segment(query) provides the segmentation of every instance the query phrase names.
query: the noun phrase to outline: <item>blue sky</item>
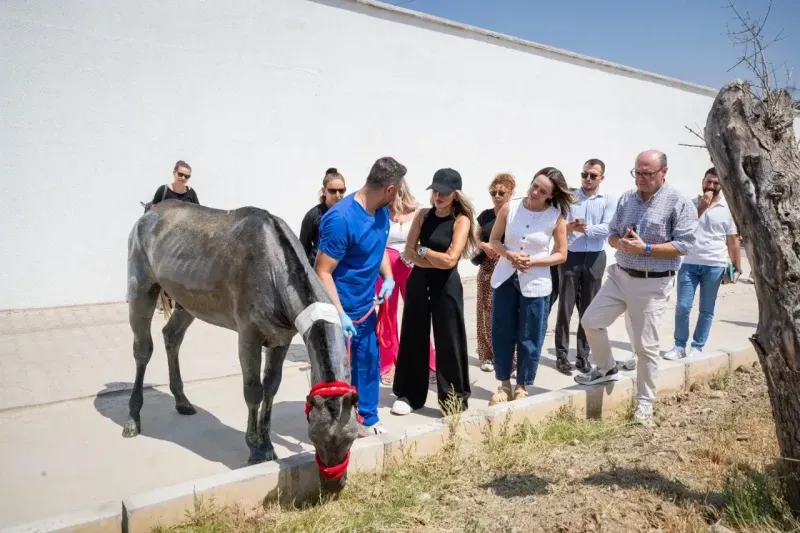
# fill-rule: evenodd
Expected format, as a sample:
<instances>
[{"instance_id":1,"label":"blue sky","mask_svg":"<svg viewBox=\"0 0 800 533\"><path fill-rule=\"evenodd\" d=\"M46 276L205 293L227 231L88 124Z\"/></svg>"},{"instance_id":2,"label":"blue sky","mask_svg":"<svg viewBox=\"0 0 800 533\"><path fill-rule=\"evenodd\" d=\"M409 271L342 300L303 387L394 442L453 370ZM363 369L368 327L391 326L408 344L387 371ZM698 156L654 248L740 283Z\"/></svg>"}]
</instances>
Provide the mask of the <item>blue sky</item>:
<instances>
[{"instance_id":1,"label":"blue sky","mask_svg":"<svg viewBox=\"0 0 800 533\"><path fill-rule=\"evenodd\" d=\"M491 30L540 43L716 88L737 77L752 78L746 70L738 69L727 72L737 61L743 50L734 46L726 34L726 21L734 27L733 12L721 6L728 5L726 0L412 0L383 0L388 3ZM767 49L768 59L778 66L785 62L795 69L791 83L800 87L800 0L774 0L765 31L772 38L782 29L787 38ZM766 12L768 0L736 0L737 10L760 16Z\"/></svg>"}]
</instances>

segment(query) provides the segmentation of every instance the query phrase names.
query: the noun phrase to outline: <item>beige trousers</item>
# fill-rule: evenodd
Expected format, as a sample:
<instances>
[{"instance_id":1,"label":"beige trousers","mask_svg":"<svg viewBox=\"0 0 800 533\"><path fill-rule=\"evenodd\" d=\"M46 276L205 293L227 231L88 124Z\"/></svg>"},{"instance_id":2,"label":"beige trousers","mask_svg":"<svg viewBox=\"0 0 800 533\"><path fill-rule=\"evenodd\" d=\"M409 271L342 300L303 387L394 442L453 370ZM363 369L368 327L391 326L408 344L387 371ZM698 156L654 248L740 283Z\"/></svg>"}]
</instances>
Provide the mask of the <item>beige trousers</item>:
<instances>
[{"instance_id":1,"label":"beige trousers","mask_svg":"<svg viewBox=\"0 0 800 533\"><path fill-rule=\"evenodd\" d=\"M616 364L612 351L607 329L618 317L627 311L630 318L629 336L637 359L637 392L636 397L639 403L653 403L656 397L660 343L658 328L674 287L675 276L658 278L636 278L629 275L615 264L608 269L608 277L586 311L581 321L591 350L591 358L601 372L612 369Z\"/></svg>"}]
</instances>

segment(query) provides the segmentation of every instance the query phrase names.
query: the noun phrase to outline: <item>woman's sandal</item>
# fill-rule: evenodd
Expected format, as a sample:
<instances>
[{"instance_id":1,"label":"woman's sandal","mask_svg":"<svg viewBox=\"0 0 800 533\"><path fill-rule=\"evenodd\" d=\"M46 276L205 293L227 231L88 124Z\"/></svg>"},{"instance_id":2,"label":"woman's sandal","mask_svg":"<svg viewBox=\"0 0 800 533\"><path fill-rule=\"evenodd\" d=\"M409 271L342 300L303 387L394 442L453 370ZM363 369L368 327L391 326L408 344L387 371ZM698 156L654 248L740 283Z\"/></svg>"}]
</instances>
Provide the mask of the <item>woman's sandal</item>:
<instances>
[{"instance_id":1,"label":"woman's sandal","mask_svg":"<svg viewBox=\"0 0 800 533\"><path fill-rule=\"evenodd\" d=\"M488 405L491 406L499 403L503 403L511 401L513 397L511 387L506 387L500 386L497 390L493 395Z\"/></svg>"},{"instance_id":2,"label":"woman's sandal","mask_svg":"<svg viewBox=\"0 0 800 533\"><path fill-rule=\"evenodd\" d=\"M528 393L527 390L523 389L519 389L514 392L513 396L513 400L519 400L528 397Z\"/></svg>"},{"instance_id":3,"label":"woman's sandal","mask_svg":"<svg viewBox=\"0 0 800 533\"><path fill-rule=\"evenodd\" d=\"M381 383L388 386L393 384L393 381L395 373L395 367L391 367L386 373L382 375L380 379Z\"/></svg>"}]
</instances>

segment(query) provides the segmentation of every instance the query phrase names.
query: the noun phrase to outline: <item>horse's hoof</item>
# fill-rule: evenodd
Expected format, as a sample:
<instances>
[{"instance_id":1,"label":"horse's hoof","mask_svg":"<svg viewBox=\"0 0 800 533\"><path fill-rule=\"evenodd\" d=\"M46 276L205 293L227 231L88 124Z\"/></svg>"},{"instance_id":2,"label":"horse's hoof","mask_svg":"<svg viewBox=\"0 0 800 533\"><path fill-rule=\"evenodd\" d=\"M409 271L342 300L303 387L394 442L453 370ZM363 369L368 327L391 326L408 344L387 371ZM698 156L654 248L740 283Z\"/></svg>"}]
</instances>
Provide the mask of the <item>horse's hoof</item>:
<instances>
[{"instance_id":1,"label":"horse's hoof","mask_svg":"<svg viewBox=\"0 0 800 533\"><path fill-rule=\"evenodd\" d=\"M192 404L188 403L186 404L176 404L176 409L179 414L184 415L193 415L197 412L195 407Z\"/></svg>"},{"instance_id":2,"label":"horse's hoof","mask_svg":"<svg viewBox=\"0 0 800 533\"><path fill-rule=\"evenodd\" d=\"M264 462L277 460L277 455L273 449L266 450L253 450L248 461L248 465L252 465L259 464Z\"/></svg>"},{"instance_id":3,"label":"horse's hoof","mask_svg":"<svg viewBox=\"0 0 800 533\"><path fill-rule=\"evenodd\" d=\"M139 424L132 420L129 420L123 428L122 435L125 438L129 438L134 437L140 434L140 424Z\"/></svg>"}]
</instances>

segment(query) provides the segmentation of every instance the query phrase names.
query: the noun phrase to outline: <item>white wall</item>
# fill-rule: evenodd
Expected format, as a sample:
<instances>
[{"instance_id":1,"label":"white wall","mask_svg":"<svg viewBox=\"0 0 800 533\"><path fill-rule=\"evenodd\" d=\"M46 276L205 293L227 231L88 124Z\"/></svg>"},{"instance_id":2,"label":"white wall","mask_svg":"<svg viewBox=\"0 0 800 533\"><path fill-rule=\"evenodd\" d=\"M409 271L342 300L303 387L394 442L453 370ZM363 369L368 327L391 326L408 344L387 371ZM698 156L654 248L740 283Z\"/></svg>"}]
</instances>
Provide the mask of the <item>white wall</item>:
<instances>
[{"instance_id":1,"label":"white wall","mask_svg":"<svg viewBox=\"0 0 800 533\"><path fill-rule=\"evenodd\" d=\"M127 233L158 186L170 179L173 162L183 158L193 166L193 183L203 204L227 209L254 204L285 218L297 232L303 215L313 204L325 169L336 165L356 190L376 158L390 154L408 167L412 190L426 202L425 188L435 170L449 165L463 173L466 191L481 209L490 206L486 186L496 172L512 171L524 189L537 168L552 165L561 168L576 187L583 160L595 156L607 161L606 190L619 194L633 185L628 173L638 152L653 147L668 153L671 181L692 195L710 161L705 150L678 147L678 142L692 142L683 125L704 124L714 92L618 70L414 16L346 0L239 0L199 3L188 0L7 2L0 3L0 208L0 308L23 308L125 300ZM464 261L463 274L474 274L473 266Z\"/></svg>"}]
</instances>

